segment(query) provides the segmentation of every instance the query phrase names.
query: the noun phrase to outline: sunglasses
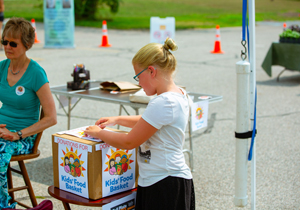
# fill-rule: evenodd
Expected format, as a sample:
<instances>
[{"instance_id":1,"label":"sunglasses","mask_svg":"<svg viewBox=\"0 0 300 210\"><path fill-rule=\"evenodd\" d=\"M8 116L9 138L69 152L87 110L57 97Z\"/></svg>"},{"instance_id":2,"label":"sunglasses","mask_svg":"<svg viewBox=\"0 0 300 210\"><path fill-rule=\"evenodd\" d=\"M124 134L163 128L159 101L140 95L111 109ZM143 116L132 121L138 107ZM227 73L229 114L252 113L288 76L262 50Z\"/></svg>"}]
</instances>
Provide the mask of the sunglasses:
<instances>
[{"instance_id":1,"label":"sunglasses","mask_svg":"<svg viewBox=\"0 0 300 210\"><path fill-rule=\"evenodd\" d=\"M5 40L1 40L1 44L5 46L9 44L11 47L16 48L17 47L17 43L16 43L12 41Z\"/></svg>"}]
</instances>

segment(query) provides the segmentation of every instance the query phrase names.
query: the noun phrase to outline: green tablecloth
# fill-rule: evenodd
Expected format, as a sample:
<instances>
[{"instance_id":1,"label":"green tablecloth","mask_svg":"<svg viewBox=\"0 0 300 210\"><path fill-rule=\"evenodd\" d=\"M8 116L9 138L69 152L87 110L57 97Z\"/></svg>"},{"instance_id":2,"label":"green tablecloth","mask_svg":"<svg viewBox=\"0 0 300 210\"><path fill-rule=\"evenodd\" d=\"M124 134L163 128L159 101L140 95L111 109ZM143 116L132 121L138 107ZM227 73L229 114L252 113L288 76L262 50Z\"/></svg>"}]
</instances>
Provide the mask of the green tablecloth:
<instances>
[{"instance_id":1,"label":"green tablecloth","mask_svg":"<svg viewBox=\"0 0 300 210\"><path fill-rule=\"evenodd\" d=\"M272 74L272 68L271 70L272 65L279 65L285 67L285 69L291 70L295 70L300 71L300 44L280 43L272 43L266 56L262 64L262 67L265 71L271 78Z\"/></svg>"}]
</instances>

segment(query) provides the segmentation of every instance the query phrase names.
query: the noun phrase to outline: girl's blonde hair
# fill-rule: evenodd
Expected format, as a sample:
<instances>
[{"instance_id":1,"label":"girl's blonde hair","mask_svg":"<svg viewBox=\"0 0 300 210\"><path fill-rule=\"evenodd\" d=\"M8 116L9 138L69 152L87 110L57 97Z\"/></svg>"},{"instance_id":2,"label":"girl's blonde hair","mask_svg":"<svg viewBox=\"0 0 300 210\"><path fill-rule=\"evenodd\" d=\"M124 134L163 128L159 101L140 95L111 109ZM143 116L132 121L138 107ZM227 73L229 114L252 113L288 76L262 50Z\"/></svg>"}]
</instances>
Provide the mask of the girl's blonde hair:
<instances>
[{"instance_id":1,"label":"girl's blonde hair","mask_svg":"<svg viewBox=\"0 0 300 210\"><path fill-rule=\"evenodd\" d=\"M177 62L175 56L169 51L176 51L178 48L175 42L171 38L167 38L165 41L164 45L156 43L151 43L146 45L139 50L133 58L132 60L132 64L134 65L136 64L141 67L145 68L148 66L153 65L157 65L162 71L169 72L174 72L176 68Z\"/></svg>"}]
</instances>

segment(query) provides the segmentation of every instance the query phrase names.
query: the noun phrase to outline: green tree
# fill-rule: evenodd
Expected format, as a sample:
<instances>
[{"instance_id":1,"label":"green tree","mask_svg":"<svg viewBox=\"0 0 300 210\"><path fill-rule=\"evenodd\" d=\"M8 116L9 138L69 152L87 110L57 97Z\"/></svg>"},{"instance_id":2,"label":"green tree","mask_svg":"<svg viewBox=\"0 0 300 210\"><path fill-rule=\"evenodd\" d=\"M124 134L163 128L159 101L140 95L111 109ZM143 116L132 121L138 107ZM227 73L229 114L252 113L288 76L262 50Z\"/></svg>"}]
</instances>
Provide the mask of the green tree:
<instances>
[{"instance_id":1,"label":"green tree","mask_svg":"<svg viewBox=\"0 0 300 210\"><path fill-rule=\"evenodd\" d=\"M75 18L78 19L93 20L95 19L95 15L97 11L100 7L104 7L107 6L110 8L110 12L113 13L118 13L119 3L120 0L74 0L75 10Z\"/></svg>"}]
</instances>

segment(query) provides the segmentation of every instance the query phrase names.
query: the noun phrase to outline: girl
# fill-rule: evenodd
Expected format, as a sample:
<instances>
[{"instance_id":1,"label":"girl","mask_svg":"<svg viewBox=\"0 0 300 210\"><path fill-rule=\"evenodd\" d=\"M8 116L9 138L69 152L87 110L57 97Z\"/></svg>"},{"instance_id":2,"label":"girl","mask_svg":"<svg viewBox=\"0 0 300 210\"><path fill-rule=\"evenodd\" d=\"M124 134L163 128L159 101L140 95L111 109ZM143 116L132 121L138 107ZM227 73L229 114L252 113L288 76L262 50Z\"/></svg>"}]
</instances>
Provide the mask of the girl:
<instances>
[{"instance_id":1,"label":"girl","mask_svg":"<svg viewBox=\"0 0 300 210\"><path fill-rule=\"evenodd\" d=\"M109 171L110 175L115 175L116 174L115 161L113 158L111 159L110 159L109 163L110 167Z\"/></svg>"},{"instance_id":2,"label":"girl","mask_svg":"<svg viewBox=\"0 0 300 210\"><path fill-rule=\"evenodd\" d=\"M68 156L65 156L64 161L65 159L65 162L64 169L66 173L70 173L70 164Z\"/></svg>"},{"instance_id":3,"label":"girl","mask_svg":"<svg viewBox=\"0 0 300 210\"><path fill-rule=\"evenodd\" d=\"M99 138L110 145L122 149L131 149L139 147L138 159L139 169L139 174L136 210L168 209L177 210L186 210L195 209L194 190L191 171L186 164L182 150L185 137L185 131L188 120L189 112L189 105L186 92L175 84L172 78L177 62L174 56L170 51L177 51L177 46L172 39L167 38L164 44L151 43L141 48L134 57L132 62L136 76L134 78L144 90L148 96L157 94L157 96L150 101L142 116L121 116L100 118L94 125L87 128L85 133L94 137ZM132 128L128 134L110 132L102 130L107 126L114 126L116 124Z\"/></svg>"}]
</instances>

